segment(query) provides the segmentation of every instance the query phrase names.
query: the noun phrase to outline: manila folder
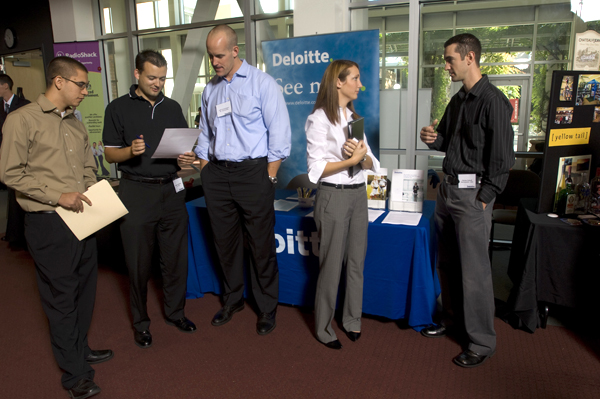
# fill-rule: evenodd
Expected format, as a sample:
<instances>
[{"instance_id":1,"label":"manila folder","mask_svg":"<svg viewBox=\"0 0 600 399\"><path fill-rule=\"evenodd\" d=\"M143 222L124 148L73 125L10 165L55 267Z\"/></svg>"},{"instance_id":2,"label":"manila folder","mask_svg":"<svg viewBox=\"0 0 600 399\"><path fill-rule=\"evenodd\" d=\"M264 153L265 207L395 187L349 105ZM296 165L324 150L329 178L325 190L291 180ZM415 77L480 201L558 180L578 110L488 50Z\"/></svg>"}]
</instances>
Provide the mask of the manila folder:
<instances>
[{"instance_id":1,"label":"manila folder","mask_svg":"<svg viewBox=\"0 0 600 399\"><path fill-rule=\"evenodd\" d=\"M56 211L74 234L80 241L99 230L128 213L128 211L123 204L107 180L102 180L89 188L84 194L92 203L92 207L83 202L84 211L79 214L61 207L58 207Z\"/></svg>"}]
</instances>

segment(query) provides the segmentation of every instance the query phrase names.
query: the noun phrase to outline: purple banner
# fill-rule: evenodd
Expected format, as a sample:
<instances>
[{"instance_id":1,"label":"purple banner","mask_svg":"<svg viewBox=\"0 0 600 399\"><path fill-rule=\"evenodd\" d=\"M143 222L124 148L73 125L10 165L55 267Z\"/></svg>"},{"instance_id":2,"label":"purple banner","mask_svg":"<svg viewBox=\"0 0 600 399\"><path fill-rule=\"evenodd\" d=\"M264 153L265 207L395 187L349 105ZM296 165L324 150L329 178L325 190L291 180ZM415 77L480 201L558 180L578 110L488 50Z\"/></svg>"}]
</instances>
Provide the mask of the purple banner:
<instances>
[{"instance_id":1,"label":"purple banner","mask_svg":"<svg viewBox=\"0 0 600 399\"><path fill-rule=\"evenodd\" d=\"M89 72L101 72L102 69L100 64L99 43L95 41L90 42L58 43L54 44L54 57L65 56L76 59L80 62L87 68Z\"/></svg>"}]
</instances>

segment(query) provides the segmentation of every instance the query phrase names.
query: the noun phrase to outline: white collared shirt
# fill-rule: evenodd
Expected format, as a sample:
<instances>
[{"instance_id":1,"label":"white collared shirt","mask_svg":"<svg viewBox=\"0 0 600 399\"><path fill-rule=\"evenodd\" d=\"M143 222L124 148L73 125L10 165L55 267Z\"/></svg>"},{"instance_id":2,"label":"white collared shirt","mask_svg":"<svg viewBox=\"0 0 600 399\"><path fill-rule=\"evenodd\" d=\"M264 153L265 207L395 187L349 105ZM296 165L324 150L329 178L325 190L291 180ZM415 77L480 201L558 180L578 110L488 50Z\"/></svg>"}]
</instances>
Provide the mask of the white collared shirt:
<instances>
[{"instance_id":1,"label":"white collared shirt","mask_svg":"<svg viewBox=\"0 0 600 399\"><path fill-rule=\"evenodd\" d=\"M354 176L350 177L347 169L342 170L335 174L325 177L321 177L328 162L338 162L347 159L343 152L343 146L348 136L348 122L344 114L344 108L339 108L340 123L335 125L329 121L323 109L319 109L309 116L306 122L305 127L307 138L307 159L308 175L311 182L316 183L319 181L335 184L356 184L366 182L365 174L361 173L357 165ZM380 167L380 163L374 156L369 146L365 135L364 141L367 148L367 154L372 159L373 165L371 170L376 173ZM351 119L352 111L346 107L345 114Z\"/></svg>"},{"instance_id":2,"label":"white collared shirt","mask_svg":"<svg viewBox=\"0 0 600 399\"><path fill-rule=\"evenodd\" d=\"M6 104L8 104L9 109L15 96L14 93L8 101L4 101L3 108L4 109L6 108Z\"/></svg>"}]
</instances>

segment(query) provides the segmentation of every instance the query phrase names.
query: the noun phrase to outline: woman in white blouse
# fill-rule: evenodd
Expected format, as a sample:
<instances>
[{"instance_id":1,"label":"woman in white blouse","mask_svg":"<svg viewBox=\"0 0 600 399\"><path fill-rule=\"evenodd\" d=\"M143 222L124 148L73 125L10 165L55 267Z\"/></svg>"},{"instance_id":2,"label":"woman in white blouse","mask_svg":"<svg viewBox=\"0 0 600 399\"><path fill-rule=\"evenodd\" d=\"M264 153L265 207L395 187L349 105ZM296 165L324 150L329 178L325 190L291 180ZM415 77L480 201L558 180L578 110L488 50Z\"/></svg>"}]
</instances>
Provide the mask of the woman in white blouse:
<instances>
[{"instance_id":1,"label":"woman in white blouse","mask_svg":"<svg viewBox=\"0 0 600 399\"><path fill-rule=\"evenodd\" d=\"M348 122L359 117L354 110L352 103L357 97L361 87L359 68L355 62L344 60L336 60L329 65L323 76L315 106L306 123L308 177L314 183L318 183L314 216L320 239L319 261L320 268L315 301L315 327L317 339L328 347L334 349L342 349L332 325L341 273L345 264L346 289L343 308L343 326L350 340L355 341L361 336L361 323L364 261L367 247L368 213L365 177L361 169L370 169L376 172L379 168L379 162L373 155L366 139L358 141L349 137Z\"/></svg>"}]
</instances>

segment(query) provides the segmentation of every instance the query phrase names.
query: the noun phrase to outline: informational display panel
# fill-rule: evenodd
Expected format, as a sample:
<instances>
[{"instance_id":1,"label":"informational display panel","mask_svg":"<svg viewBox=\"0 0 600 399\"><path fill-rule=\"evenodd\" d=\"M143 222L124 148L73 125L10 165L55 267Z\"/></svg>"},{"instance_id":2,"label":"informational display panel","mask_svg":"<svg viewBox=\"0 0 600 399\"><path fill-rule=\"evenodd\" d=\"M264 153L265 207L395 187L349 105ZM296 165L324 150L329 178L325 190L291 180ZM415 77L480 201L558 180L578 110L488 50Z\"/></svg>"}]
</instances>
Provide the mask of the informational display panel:
<instances>
[{"instance_id":1,"label":"informational display panel","mask_svg":"<svg viewBox=\"0 0 600 399\"><path fill-rule=\"evenodd\" d=\"M549 105L549 111L543 169L541 178L542 180L538 205L538 213L548 213L553 211L557 182L568 166L572 174L582 175L581 171L590 172L588 179L593 178L597 167L600 166L600 71L553 71Z\"/></svg>"}]
</instances>

